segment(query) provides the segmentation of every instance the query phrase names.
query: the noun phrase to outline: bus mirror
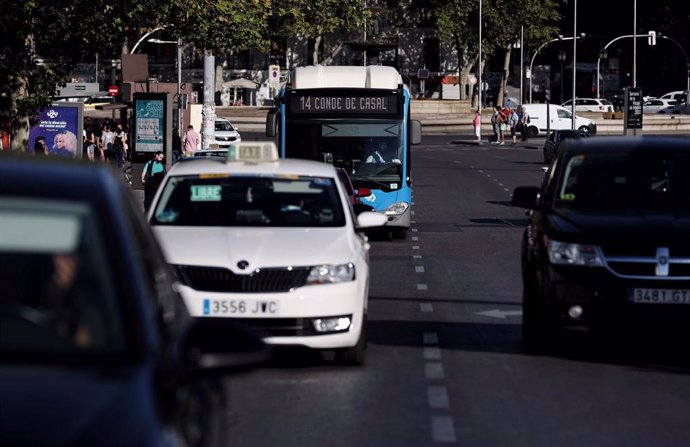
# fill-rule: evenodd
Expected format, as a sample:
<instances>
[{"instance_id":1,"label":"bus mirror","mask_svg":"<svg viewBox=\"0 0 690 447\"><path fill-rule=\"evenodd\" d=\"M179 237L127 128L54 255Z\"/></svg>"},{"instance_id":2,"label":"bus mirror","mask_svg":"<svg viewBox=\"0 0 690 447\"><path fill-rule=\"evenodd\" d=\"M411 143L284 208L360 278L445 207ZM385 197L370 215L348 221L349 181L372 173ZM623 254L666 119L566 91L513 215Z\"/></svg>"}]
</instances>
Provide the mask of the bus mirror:
<instances>
[{"instance_id":1,"label":"bus mirror","mask_svg":"<svg viewBox=\"0 0 690 447\"><path fill-rule=\"evenodd\" d=\"M278 121L278 109L271 109L268 113L266 119L266 125L265 132L267 137L274 137L277 135Z\"/></svg>"},{"instance_id":2,"label":"bus mirror","mask_svg":"<svg viewBox=\"0 0 690 447\"><path fill-rule=\"evenodd\" d=\"M421 143L422 130L422 126L420 121L418 120L412 120L411 123L411 143L412 145L416 145Z\"/></svg>"}]
</instances>

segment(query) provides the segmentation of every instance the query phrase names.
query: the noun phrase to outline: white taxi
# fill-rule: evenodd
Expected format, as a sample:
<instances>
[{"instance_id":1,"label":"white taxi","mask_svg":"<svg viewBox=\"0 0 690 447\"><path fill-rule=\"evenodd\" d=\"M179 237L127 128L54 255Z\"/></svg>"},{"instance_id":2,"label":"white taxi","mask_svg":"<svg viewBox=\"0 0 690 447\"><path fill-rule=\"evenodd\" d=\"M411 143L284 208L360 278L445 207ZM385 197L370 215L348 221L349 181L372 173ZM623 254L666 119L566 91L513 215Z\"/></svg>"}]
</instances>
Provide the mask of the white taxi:
<instances>
[{"instance_id":1,"label":"white taxi","mask_svg":"<svg viewBox=\"0 0 690 447\"><path fill-rule=\"evenodd\" d=\"M215 159L187 159L171 167L158 191L147 217L162 246L168 262L176 268L181 283L180 291L191 314L198 317L243 319L267 333L266 343L277 345L299 345L322 350L336 350L336 359L344 363L363 364L366 345L366 327L369 278L369 244L359 229L384 225L387 218L379 213L365 211L355 216L347 194L334 167L326 163L302 160L279 160L276 145L269 142L236 143L229 148L227 161Z\"/></svg>"}]
</instances>

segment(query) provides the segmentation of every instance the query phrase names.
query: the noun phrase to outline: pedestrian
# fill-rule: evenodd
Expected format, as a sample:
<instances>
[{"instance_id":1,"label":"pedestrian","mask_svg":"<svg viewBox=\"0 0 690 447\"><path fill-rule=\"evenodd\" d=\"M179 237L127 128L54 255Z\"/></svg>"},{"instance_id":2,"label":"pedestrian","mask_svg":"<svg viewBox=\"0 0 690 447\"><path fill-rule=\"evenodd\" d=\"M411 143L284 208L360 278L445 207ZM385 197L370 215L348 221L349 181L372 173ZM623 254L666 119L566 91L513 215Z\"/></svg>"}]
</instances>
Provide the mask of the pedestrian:
<instances>
[{"instance_id":1,"label":"pedestrian","mask_svg":"<svg viewBox=\"0 0 690 447\"><path fill-rule=\"evenodd\" d=\"M115 133L111 131L110 125L106 123L104 125L100 140L99 141L99 148L105 158L105 161L110 161L114 159L114 150L113 146L115 135Z\"/></svg>"},{"instance_id":2,"label":"pedestrian","mask_svg":"<svg viewBox=\"0 0 690 447\"><path fill-rule=\"evenodd\" d=\"M35 142L33 150L34 155L41 156L48 155L48 148L45 139L45 137L41 136L39 136L35 138Z\"/></svg>"},{"instance_id":3,"label":"pedestrian","mask_svg":"<svg viewBox=\"0 0 690 447\"><path fill-rule=\"evenodd\" d=\"M194 130L193 125L189 125L183 139L184 155L187 156L193 156L198 148L199 142L199 134Z\"/></svg>"},{"instance_id":4,"label":"pedestrian","mask_svg":"<svg viewBox=\"0 0 690 447\"><path fill-rule=\"evenodd\" d=\"M92 127L90 122L86 122L84 128L84 137L83 135L84 142L84 146L86 150L87 159L92 162L94 162L95 158L96 138Z\"/></svg>"},{"instance_id":5,"label":"pedestrian","mask_svg":"<svg viewBox=\"0 0 690 447\"><path fill-rule=\"evenodd\" d=\"M497 116L497 122L499 127L498 132L498 145L505 145L505 133L507 129L507 125L508 115L504 110L502 110L500 106L496 106Z\"/></svg>"},{"instance_id":6,"label":"pedestrian","mask_svg":"<svg viewBox=\"0 0 690 447\"><path fill-rule=\"evenodd\" d=\"M481 145L481 116L479 111L478 110L475 112L474 121L473 119L474 134L476 138L477 143Z\"/></svg>"},{"instance_id":7,"label":"pedestrian","mask_svg":"<svg viewBox=\"0 0 690 447\"><path fill-rule=\"evenodd\" d=\"M491 119L492 128L493 132L493 137L491 143L494 144L498 144L500 141L499 135L500 133L500 106L496 106L493 111Z\"/></svg>"},{"instance_id":8,"label":"pedestrian","mask_svg":"<svg viewBox=\"0 0 690 447\"><path fill-rule=\"evenodd\" d=\"M521 108L520 121L521 126L520 128L522 137L522 141L524 142L528 141L528 125L530 122L530 118L529 114L526 109L523 107Z\"/></svg>"},{"instance_id":9,"label":"pedestrian","mask_svg":"<svg viewBox=\"0 0 690 447\"><path fill-rule=\"evenodd\" d=\"M517 132L519 124L519 118L515 108L511 108L508 120L508 125L510 129L512 141L512 145L515 145L517 141Z\"/></svg>"},{"instance_id":10,"label":"pedestrian","mask_svg":"<svg viewBox=\"0 0 690 447\"><path fill-rule=\"evenodd\" d=\"M114 134L113 147L114 154L117 166L120 168L123 162L127 157L127 135L123 129L122 124L118 123L116 126L116 130Z\"/></svg>"},{"instance_id":11,"label":"pedestrian","mask_svg":"<svg viewBox=\"0 0 690 447\"><path fill-rule=\"evenodd\" d=\"M159 151L154 154L154 158L148 161L144 166L141 176L141 182L144 186L144 212L148 212L149 208L157 190L161 183L165 175L166 171L164 160L164 155L162 151Z\"/></svg>"}]
</instances>

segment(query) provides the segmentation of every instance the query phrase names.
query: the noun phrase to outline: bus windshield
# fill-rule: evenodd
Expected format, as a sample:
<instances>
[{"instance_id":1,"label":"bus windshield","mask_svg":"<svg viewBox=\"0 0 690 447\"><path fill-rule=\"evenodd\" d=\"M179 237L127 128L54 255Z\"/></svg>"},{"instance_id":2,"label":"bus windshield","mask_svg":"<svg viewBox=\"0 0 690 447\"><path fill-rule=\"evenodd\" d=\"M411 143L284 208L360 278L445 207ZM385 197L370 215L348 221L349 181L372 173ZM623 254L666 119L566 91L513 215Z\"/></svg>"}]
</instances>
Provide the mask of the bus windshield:
<instances>
[{"instance_id":1,"label":"bus windshield","mask_svg":"<svg viewBox=\"0 0 690 447\"><path fill-rule=\"evenodd\" d=\"M344 168L348 172L354 184L371 183L386 190L392 182L401 182L404 156L403 151L403 131L402 121L397 120L335 119L301 119L288 121L286 130L285 157L319 160Z\"/></svg>"}]
</instances>

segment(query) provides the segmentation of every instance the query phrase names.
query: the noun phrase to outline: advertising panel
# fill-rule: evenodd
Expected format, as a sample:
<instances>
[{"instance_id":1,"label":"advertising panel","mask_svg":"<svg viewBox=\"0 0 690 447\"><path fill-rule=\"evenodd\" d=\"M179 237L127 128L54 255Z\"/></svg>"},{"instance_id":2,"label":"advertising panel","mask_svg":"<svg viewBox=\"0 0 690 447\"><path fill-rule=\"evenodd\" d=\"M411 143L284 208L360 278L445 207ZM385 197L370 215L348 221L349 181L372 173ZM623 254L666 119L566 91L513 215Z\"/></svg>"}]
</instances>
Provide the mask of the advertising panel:
<instances>
[{"instance_id":1,"label":"advertising panel","mask_svg":"<svg viewBox=\"0 0 690 447\"><path fill-rule=\"evenodd\" d=\"M136 151L140 153L144 152L151 153L159 151L165 151L164 141L165 129L165 94L161 95L151 95L135 95L134 104L135 121L134 130L135 147Z\"/></svg>"},{"instance_id":2,"label":"advertising panel","mask_svg":"<svg viewBox=\"0 0 690 447\"><path fill-rule=\"evenodd\" d=\"M29 143L28 152L33 153L41 149L45 154L75 158L82 158L83 107L83 103L55 103L38 114L38 123L30 128L29 135ZM41 145L42 140L46 145Z\"/></svg>"}]
</instances>

